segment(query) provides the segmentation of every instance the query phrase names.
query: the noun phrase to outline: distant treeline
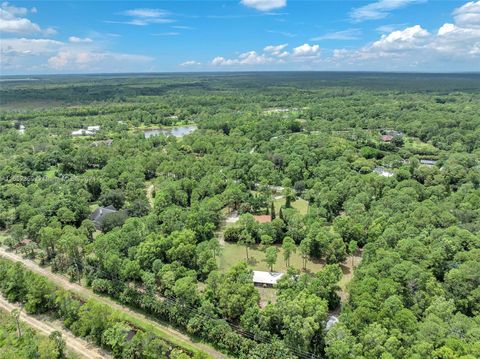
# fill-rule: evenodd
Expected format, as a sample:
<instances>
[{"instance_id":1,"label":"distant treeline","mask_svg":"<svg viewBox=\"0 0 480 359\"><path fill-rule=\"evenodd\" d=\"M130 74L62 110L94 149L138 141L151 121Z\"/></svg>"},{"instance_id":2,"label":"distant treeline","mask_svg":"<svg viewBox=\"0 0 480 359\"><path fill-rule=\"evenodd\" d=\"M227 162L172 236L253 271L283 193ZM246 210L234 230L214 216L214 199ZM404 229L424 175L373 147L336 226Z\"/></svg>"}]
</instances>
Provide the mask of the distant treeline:
<instances>
[{"instance_id":1,"label":"distant treeline","mask_svg":"<svg viewBox=\"0 0 480 359\"><path fill-rule=\"evenodd\" d=\"M96 101L122 101L134 96L159 96L175 90L232 90L265 90L269 88L299 88L310 89L322 87L333 87L358 88L407 92L433 92L446 94L457 91L474 92L480 90L480 74L432 74L353 72L264 72L262 73L225 73L165 74L111 75L31 76L27 82L23 77L6 78L1 82L0 93L0 105L11 105L24 102L38 101L71 103L75 104Z\"/></svg>"}]
</instances>

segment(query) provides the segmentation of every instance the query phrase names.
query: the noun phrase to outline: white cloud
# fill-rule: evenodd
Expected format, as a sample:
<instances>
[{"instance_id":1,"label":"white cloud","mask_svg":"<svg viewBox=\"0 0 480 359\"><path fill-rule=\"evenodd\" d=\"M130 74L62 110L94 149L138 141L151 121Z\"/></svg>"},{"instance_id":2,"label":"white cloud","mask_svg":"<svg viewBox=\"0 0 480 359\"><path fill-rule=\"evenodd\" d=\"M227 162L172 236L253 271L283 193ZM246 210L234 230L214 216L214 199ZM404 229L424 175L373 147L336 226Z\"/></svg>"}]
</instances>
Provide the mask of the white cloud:
<instances>
[{"instance_id":1,"label":"white cloud","mask_svg":"<svg viewBox=\"0 0 480 359\"><path fill-rule=\"evenodd\" d=\"M215 66L222 66L245 65L261 65L269 63L273 63L275 60L265 54L259 54L255 51L249 51L239 55L237 58L232 59L228 59L221 56L217 56L212 60L211 64Z\"/></svg>"},{"instance_id":2,"label":"white cloud","mask_svg":"<svg viewBox=\"0 0 480 359\"><path fill-rule=\"evenodd\" d=\"M111 23L117 23L133 25L138 26L144 26L152 24L171 23L176 20L170 18L170 12L161 9L143 8L138 8L124 11L118 14L132 18L127 21L105 21Z\"/></svg>"},{"instance_id":3,"label":"white cloud","mask_svg":"<svg viewBox=\"0 0 480 359\"><path fill-rule=\"evenodd\" d=\"M400 30L394 31L387 35L382 35L381 39L373 43L372 48L381 50L382 51L391 51L406 50L416 48L425 45L430 35L431 34L420 26L420 25L416 25L411 27L405 28L404 30Z\"/></svg>"},{"instance_id":4,"label":"white cloud","mask_svg":"<svg viewBox=\"0 0 480 359\"><path fill-rule=\"evenodd\" d=\"M180 66L186 67L193 66L200 66L201 64L200 62L193 60L190 60L186 61L180 64Z\"/></svg>"},{"instance_id":5,"label":"white cloud","mask_svg":"<svg viewBox=\"0 0 480 359\"><path fill-rule=\"evenodd\" d=\"M152 62L153 58L146 56L111 52L82 50L83 51L76 51L72 49L66 49L59 52L55 55L49 58L47 62L49 67L55 70L65 70L80 71L85 70L89 72L101 70L108 71L117 71L135 64Z\"/></svg>"},{"instance_id":6,"label":"white cloud","mask_svg":"<svg viewBox=\"0 0 480 359\"><path fill-rule=\"evenodd\" d=\"M28 13L28 9L23 7L17 7L13 5L11 5L7 2L3 2L1 5L1 9L5 10L7 12L12 15L25 15Z\"/></svg>"},{"instance_id":7,"label":"white cloud","mask_svg":"<svg viewBox=\"0 0 480 359\"><path fill-rule=\"evenodd\" d=\"M414 4L422 3L427 0L380 0L375 2L374 2L367 5L355 8L350 12L350 16L353 21L358 22L369 20L375 20L382 19L388 16L391 11L405 7Z\"/></svg>"},{"instance_id":8,"label":"white cloud","mask_svg":"<svg viewBox=\"0 0 480 359\"><path fill-rule=\"evenodd\" d=\"M145 8L141 9L134 9L125 11L121 14L128 16L144 18L152 18L165 17L168 13L167 11L159 9L152 9Z\"/></svg>"},{"instance_id":9,"label":"white cloud","mask_svg":"<svg viewBox=\"0 0 480 359\"><path fill-rule=\"evenodd\" d=\"M50 39L9 38L11 39L3 39L0 43L0 68L2 72L13 72L24 73L39 72L43 73L52 72L109 72L136 71L138 67L152 62L153 58L147 56L112 52L93 47L92 43L84 42L80 43L66 43Z\"/></svg>"},{"instance_id":10,"label":"white cloud","mask_svg":"<svg viewBox=\"0 0 480 359\"><path fill-rule=\"evenodd\" d=\"M269 11L285 7L287 5L287 1L285 0L241 0L241 4L247 7L253 8L259 11Z\"/></svg>"},{"instance_id":11,"label":"white cloud","mask_svg":"<svg viewBox=\"0 0 480 359\"><path fill-rule=\"evenodd\" d=\"M16 38L11 38L9 39L3 39L0 42L0 53L3 55L9 54L10 55L36 55L54 52L64 45L63 42L58 41L49 39L38 39Z\"/></svg>"},{"instance_id":12,"label":"white cloud","mask_svg":"<svg viewBox=\"0 0 480 359\"><path fill-rule=\"evenodd\" d=\"M332 32L319 36L310 39L311 41L332 40L352 40L359 39L359 38L361 34L361 30L359 29L349 29L345 30L333 32Z\"/></svg>"},{"instance_id":13,"label":"white cloud","mask_svg":"<svg viewBox=\"0 0 480 359\"><path fill-rule=\"evenodd\" d=\"M480 1L471 1L456 9L453 12L455 23L460 26L467 27L480 27Z\"/></svg>"},{"instance_id":14,"label":"white cloud","mask_svg":"<svg viewBox=\"0 0 480 359\"><path fill-rule=\"evenodd\" d=\"M27 15L29 10L23 7L18 7L11 5L7 2L3 2L0 6L0 32L13 33L13 34L26 35L37 33L42 33L47 36L56 34L56 30L50 27L49 28L43 29L37 24L25 17L20 17ZM36 8L31 8L30 13L36 13Z\"/></svg>"},{"instance_id":15,"label":"white cloud","mask_svg":"<svg viewBox=\"0 0 480 359\"><path fill-rule=\"evenodd\" d=\"M92 39L87 37L83 38L78 37L74 36L70 36L68 40L69 40L70 43L92 43L93 41Z\"/></svg>"},{"instance_id":16,"label":"white cloud","mask_svg":"<svg viewBox=\"0 0 480 359\"><path fill-rule=\"evenodd\" d=\"M314 45L304 44L294 48L291 52L287 50L288 44L280 44L278 45L271 45L265 46L261 52L254 51L254 50L243 53L234 58L226 58L222 56L218 56L213 59L210 64L214 66L232 67L269 65L273 66L303 63L306 64L318 61L320 57L320 49L319 45Z\"/></svg>"},{"instance_id":17,"label":"white cloud","mask_svg":"<svg viewBox=\"0 0 480 359\"><path fill-rule=\"evenodd\" d=\"M288 56L289 56L289 52L283 50L289 45L287 44L282 44L280 45L269 45L264 48L263 51L268 54L279 58L284 58Z\"/></svg>"},{"instance_id":18,"label":"white cloud","mask_svg":"<svg viewBox=\"0 0 480 359\"><path fill-rule=\"evenodd\" d=\"M480 70L480 28L479 23L480 1L463 4L452 12L454 23L445 23L435 31L430 32L418 25L408 27L382 35L379 40L355 50L339 49L334 50L331 60L339 64L348 64L352 67L375 69L379 67L383 69L400 69L405 70L409 68L415 70L440 71L471 70L476 71Z\"/></svg>"},{"instance_id":19,"label":"white cloud","mask_svg":"<svg viewBox=\"0 0 480 359\"><path fill-rule=\"evenodd\" d=\"M292 56L297 57L307 57L318 56L320 51L320 49L319 45L310 45L306 43L293 49L293 51Z\"/></svg>"}]
</instances>

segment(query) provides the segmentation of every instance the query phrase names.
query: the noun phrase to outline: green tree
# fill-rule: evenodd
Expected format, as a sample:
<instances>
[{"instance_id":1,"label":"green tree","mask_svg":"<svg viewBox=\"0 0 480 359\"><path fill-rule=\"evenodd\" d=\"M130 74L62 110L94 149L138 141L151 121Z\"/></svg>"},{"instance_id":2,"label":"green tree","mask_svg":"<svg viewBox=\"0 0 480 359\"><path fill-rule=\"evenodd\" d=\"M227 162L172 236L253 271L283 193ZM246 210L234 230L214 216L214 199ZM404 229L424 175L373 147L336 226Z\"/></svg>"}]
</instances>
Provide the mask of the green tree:
<instances>
[{"instance_id":1,"label":"green tree","mask_svg":"<svg viewBox=\"0 0 480 359\"><path fill-rule=\"evenodd\" d=\"M296 247L295 243L292 238L287 236L283 240L282 246L284 259L285 261L286 267L290 267L290 259L292 254L296 252Z\"/></svg>"},{"instance_id":2,"label":"green tree","mask_svg":"<svg viewBox=\"0 0 480 359\"><path fill-rule=\"evenodd\" d=\"M251 235L247 230L242 230L242 231L240 234L240 239L238 243L240 245L241 245L245 246L246 254L246 260L248 263L249 259L249 249L254 243L255 245L255 241Z\"/></svg>"},{"instance_id":3,"label":"green tree","mask_svg":"<svg viewBox=\"0 0 480 359\"><path fill-rule=\"evenodd\" d=\"M308 237L304 239L300 242L299 249L302 258L303 264L303 270L307 270L306 269L307 262L311 254L311 252L312 240Z\"/></svg>"},{"instance_id":4,"label":"green tree","mask_svg":"<svg viewBox=\"0 0 480 359\"><path fill-rule=\"evenodd\" d=\"M265 259L267 264L269 265L271 273L273 271L273 267L275 264L277 260L277 255L278 251L277 247L272 246L265 249Z\"/></svg>"}]
</instances>

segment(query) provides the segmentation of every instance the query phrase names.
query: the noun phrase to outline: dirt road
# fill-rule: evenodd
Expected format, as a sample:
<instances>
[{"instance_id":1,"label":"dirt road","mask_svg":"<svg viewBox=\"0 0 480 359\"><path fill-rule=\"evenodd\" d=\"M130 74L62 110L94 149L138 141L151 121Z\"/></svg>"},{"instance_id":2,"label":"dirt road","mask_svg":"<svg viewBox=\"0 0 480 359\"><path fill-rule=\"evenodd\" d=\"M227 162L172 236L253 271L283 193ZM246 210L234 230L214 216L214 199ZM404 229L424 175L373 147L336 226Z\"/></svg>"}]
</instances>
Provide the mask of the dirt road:
<instances>
[{"instance_id":1,"label":"dirt road","mask_svg":"<svg viewBox=\"0 0 480 359\"><path fill-rule=\"evenodd\" d=\"M86 341L80 338L76 337L67 330L61 327L61 325L41 320L34 316L30 316L23 311L21 311L20 320L37 331L46 336L50 334L54 331L59 331L66 343L66 347L70 352L74 352L82 358L94 359L107 358L113 358L109 354ZM18 305L9 303L7 300L0 296L0 307L9 313L15 309L21 308Z\"/></svg>"},{"instance_id":2,"label":"dirt road","mask_svg":"<svg viewBox=\"0 0 480 359\"><path fill-rule=\"evenodd\" d=\"M84 299L88 299L92 298L117 310L127 313L132 317L142 321L154 327L158 330L164 333L166 337L175 337L179 345L183 344L187 346L193 347L210 355L211 357L220 359L227 358L227 356L217 351L212 347L200 342L196 342L186 335L167 325L147 316L140 312L123 305L119 304L113 300L96 294L91 290L76 283L72 283L65 277L59 274L53 273L48 269L41 267L33 261L25 258L13 252L7 251L4 247L0 247L0 256L14 261L23 263L27 268L36 273L48 278L62 288L76 293Z\"/></svg>"}]
</instances>

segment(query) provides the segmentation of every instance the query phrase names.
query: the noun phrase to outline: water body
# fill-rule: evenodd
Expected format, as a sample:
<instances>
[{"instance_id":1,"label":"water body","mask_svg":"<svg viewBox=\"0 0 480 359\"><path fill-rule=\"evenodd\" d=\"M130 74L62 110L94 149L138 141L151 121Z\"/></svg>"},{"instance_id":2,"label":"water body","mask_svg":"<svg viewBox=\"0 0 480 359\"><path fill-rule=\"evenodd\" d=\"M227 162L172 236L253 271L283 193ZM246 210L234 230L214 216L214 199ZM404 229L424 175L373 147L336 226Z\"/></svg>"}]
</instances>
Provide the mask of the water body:
<instances>
[{"instance_id":1,"label":"water body","mask_svg":"<svg viewBox=\"0 0 480 359\"><path fill-rule=\"evenodd\" d=\"M182 137L191 133L198 129L196 125L187 125L185 126L181 126L170 128L163 128L151 129L144 131L144 137L148 139L149 138L155 136L162 135L167 136Z\"/></svg>"}]
</instances>

